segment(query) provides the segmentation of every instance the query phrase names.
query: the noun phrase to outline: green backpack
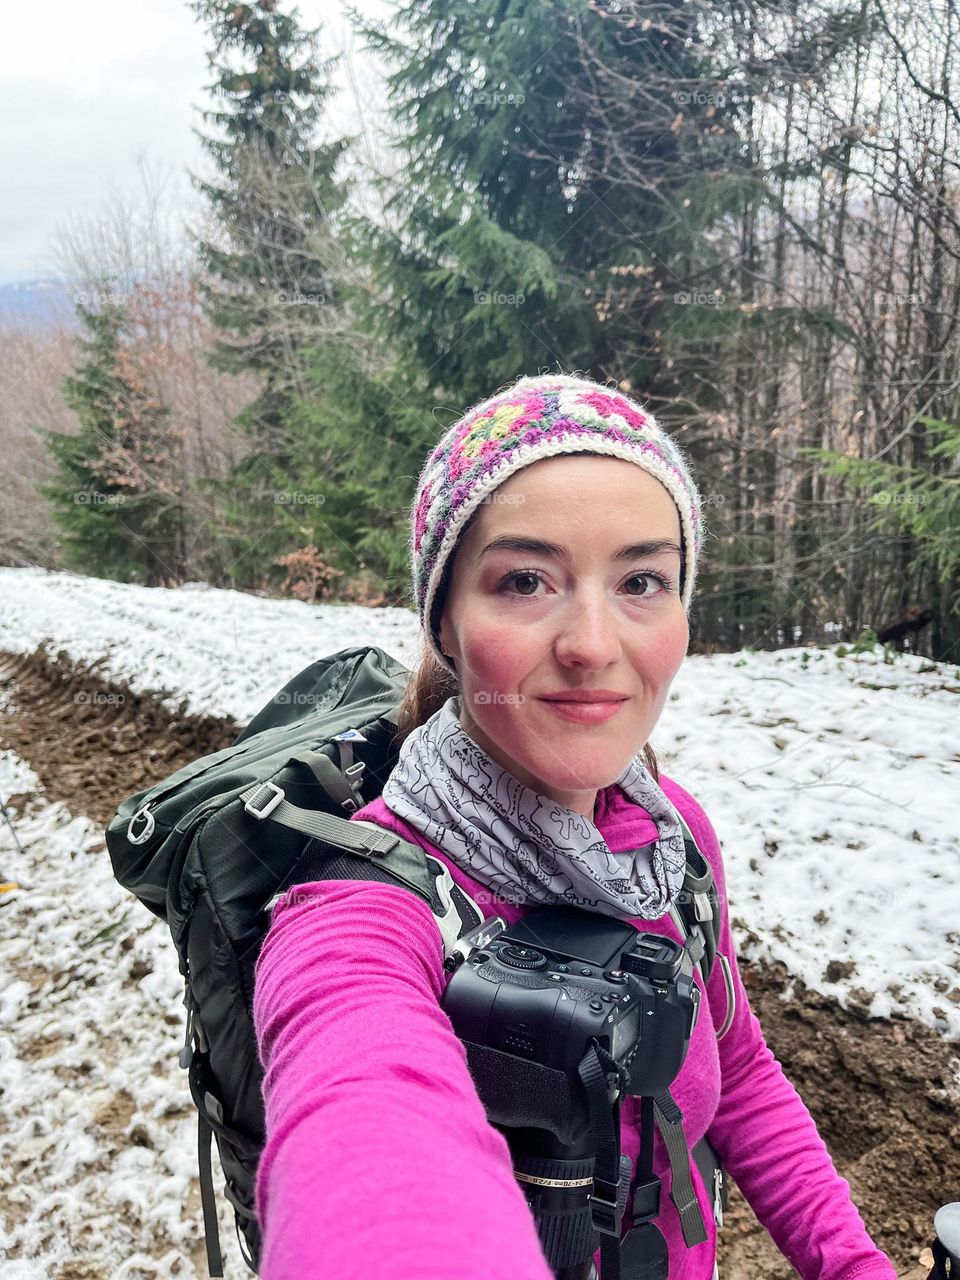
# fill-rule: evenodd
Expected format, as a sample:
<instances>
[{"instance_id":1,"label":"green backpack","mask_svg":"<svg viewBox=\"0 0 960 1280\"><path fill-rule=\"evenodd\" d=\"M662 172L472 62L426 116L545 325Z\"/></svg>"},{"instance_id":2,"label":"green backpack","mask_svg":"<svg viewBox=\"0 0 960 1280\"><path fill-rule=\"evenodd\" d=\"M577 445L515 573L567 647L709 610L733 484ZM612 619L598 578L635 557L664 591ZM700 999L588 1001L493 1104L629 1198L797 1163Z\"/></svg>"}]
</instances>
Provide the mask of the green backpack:
<instances>
[{"instance_id":1,"label":"green backpack","mask_svg":"<svg viewBox=\"0 0 960 1280\"><path fill-rule=\"evenodd\" d=\"M366 646L341 650L308 666L272 697L231 746L190 763L160 783L123 801L107 828L106 839L115 878L170 927L185 984L186 1036L180 1058L198 1114L198 1159L209 1275L223 1275L211 1158L211 1138L215 1134L228 1198L233 1206L241 1252L254 1274L258 1268L261 1235L254 1204L255 1173L265 1137L262 1077L252 1017L254 969L276 900L290 885L324 879L366 879L399 882L430 904L447 947L482 921L477 909L436 857L375 824L348 820L351 813L379 796L397 759L396 714L411 672L380 649ZM715 960L720 910L709 867L686 828L688 858L684 889L673 916L705 981Z\"/></svg>"}]
</instances>

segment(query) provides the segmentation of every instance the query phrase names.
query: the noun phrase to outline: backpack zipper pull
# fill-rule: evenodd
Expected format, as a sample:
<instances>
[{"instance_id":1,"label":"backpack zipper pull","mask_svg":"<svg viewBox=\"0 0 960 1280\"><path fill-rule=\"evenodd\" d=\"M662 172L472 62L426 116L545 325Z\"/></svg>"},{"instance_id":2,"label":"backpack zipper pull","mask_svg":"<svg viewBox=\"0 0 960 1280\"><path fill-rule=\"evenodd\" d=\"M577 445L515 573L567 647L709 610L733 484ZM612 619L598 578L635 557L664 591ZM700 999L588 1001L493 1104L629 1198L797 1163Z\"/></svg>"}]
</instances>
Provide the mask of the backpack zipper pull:
<instances>
[{"instance_id":1,"label":"backpack zipper pull","mask_svg":"<svg viewBox=\"0 0 960 1280\"><path fill-rule=\"evenodd\" d=\"M714 1169L714 1204L713 1206L715 1221L719 1230L723 1224L723 1217L722 1198L721 1200L723 1175L721 1169L718 1167Z\"/></svg>"},{"instance_id":2,"label":"backpack zipper pull","mask_svg":"<svg viewBox=\"0 0 960 1280\"><path fill-rule=\"evenodd\" d=\"M192 1063L193 1051L192 1040L195 1023L195 1005L189 987L186 987L183 1002L186 1008L186 1024L184 1044L179 1056L179 1066L183 1069L188 1069Z\"/></svg>"},{"instance_id":3,"label":"backpack zipper pull","mask_svg":"<svg viewBox=\"0 0 960 1280\"><path fill-rule=\"evenodd\" d=\"M181 1068L188 1069L192 1063L194 1048L192 1041L195 1036L197 1049L204 1053L208 1051L209 1045L198 1016L198 1008L191 988L187 984L183 1002L187 1010L186 1026L184 1044L179 1056L179 1064Z\"/></svg>"}]
</instances>

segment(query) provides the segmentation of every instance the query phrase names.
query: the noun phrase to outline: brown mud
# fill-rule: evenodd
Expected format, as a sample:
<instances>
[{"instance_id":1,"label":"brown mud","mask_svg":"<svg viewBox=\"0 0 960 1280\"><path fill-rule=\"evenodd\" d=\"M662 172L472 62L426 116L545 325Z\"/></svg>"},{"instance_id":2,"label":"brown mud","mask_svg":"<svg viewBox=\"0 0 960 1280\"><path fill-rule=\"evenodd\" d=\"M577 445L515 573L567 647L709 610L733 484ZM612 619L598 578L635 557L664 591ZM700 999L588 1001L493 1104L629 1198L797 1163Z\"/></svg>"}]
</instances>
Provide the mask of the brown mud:
<instances>
[{"instance_id":1,"label":"brown mud","mask_svg":"<svg viewBox=\"0 0 960 1280\"><path fill-rule=\"evenodd\" d=\"M854 1006L846 1009L789 977L782 966L741 963L744 981L767 1041L806 1104L875 1241L891 1257L902 1280L926 1280L933 1214L942 1202L960 1199L960 1045L909 1019L872 1020ZM41 649L25 656L0 654L0 748L15 751L34 769L49 797L105 826L121 799L155 783L189 761L230 744L241 728L227 718L191 716L182 702L177 708L103 678L101 663L83 665ZM734 1185L720 1238L719 1272L723 1280L787 1280L795 1275Z\"/></svg>"}]
</instances>

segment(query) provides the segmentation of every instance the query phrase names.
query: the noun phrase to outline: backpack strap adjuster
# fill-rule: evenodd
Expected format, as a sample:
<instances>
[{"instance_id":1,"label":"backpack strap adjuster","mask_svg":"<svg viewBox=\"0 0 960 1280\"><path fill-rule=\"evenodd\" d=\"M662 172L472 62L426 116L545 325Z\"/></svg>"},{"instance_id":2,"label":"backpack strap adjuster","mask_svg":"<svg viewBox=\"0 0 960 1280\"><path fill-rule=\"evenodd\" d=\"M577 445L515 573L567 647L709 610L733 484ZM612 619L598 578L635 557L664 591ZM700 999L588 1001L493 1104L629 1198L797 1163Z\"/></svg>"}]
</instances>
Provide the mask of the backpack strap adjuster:
<instances>
[{"instance_id":1,"label":"backpack strap adjuster","mask_svg":"<svg viewBox=\"0 0 960 1280\"><path fill-rule=\"evenodd\" d=\"M256 791L244 804L244 810L259 820L261 820L269 816L285 798L285 794L282 788L271 782L262 782Z\"/></svg>"},{"instance_id":2,"label":"backpack strap adjuster","mask_svg":"<svg viewBox=\"0 0 960 1280\"><path fill-rule=\"evenodd\" d=\"M714 912L712 903L709 896L706 892L695 892L691 895L693 900L695 917L698 923L704 923L713 919Z\"/></svg>"}]
</instances>

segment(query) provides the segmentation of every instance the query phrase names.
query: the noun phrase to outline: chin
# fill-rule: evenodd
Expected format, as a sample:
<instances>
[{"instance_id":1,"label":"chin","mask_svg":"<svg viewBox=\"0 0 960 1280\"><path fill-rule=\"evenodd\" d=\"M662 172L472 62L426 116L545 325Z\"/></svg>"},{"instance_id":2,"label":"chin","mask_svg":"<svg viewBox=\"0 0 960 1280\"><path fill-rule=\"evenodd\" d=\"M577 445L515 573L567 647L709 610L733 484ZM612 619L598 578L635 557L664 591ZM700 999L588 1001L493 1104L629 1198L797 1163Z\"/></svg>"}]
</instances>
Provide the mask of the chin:
<instances>
[{"instance_id":1,"label":"chin","mask_svg":"<svg viewBox=\"0 0 960 1280\"><path fill-rule=\"evenodd\" d=\"M629 761L637 752L626 754L618 753L614 756L599 755L595 748L580 763L573 757L559 767L555 758L540 762L535 760L528 765L528 771L553 790L570 791L595 789L599 790L612 784L623 771Z\"/></svg>"}]
</instances>

